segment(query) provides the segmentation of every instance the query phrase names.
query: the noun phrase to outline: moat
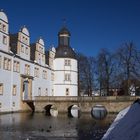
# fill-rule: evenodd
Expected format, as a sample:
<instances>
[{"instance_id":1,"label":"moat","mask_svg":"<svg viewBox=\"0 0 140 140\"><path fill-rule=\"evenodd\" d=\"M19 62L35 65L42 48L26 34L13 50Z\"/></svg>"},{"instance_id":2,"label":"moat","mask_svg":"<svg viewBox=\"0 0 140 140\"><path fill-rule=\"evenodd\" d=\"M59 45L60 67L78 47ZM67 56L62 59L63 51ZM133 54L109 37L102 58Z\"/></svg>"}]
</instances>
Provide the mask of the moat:
<instances>
[{"instance_id":1,"label":"moat","mask_svg":"<svg viewBox=\"0 0 140 140\"><path fill-rule=\"evenodd\" d=\"M116 115L112 114L108 114L106 118L103 120L96 120L92 118L90 114L83 114L78 118L70 118L66 115L62 114L60 114L56 117L46 116L45 114L41 113L37 113L33 114L29 113L14 113L12 114L6 114L0 115L0 134L1 140L67 140L65 139L72 140L100 140L114 119Z\"/></svg>"}]
</instances>

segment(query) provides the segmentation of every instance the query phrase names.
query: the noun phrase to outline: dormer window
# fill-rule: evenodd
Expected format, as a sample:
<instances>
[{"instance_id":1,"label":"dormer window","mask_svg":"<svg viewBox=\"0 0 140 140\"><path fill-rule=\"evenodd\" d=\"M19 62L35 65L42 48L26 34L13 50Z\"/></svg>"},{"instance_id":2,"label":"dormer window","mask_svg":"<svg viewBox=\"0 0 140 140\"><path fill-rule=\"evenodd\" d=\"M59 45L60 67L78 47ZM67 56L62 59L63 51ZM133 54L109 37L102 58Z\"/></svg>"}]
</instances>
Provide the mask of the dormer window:
<instances>
[{"instance_id":1,"label":"dormer window","mask_svg":"<svg viewBox=\"0 0 140 140\"><path fill-rule=\"evenodd\" d=\"M41 52L43 53L43 48L41 48Z\"/></svg>"},{"instance_id":2,"label":"dormer window","mask_svg":"<svg viewBox=\"0 0 140 140\"><path fill-rule=\"evenodd\" d=\"M3 24L3 31L6 32L6 25Z\"/></svg>"},{"instance_id":3,"label":"dormer window","mask_svg":"<svg viewBox=\"0 0 140 140\"><path fill-rule=\"evenodd\" d=\"M7 45L7 38L4 34L3 39L3 44Z\"/></svg>"},{"instance_id":4,"label":"dormer window","mask_svg":"<svg viewBox=\"0 0 140 140\"><path fill-rule=\"evenodd\" d=\"M28 44L28 40L29 39L25 38L25 43Z\"/></svg>"},{"instance_id":5,"label":"dormer window","mask_svg":"<svg viewBox=\"0 0 140 140\"><path fill-rule=\"evenodd\" d=\"M24 37L23 35L22 40L24 43Z\"/></svg>"},{"instance_id":6,"label":"dormer window","mask_svg":"<svg viewBox=\"0 0 140 140\"><path fill-rule=\"evenodd\" d=\"M28 56L28 47L26 47L25 52Z\"/></svg>"},{"instance_id":7,"label":"dormer window","mask_svg":"<svg viewBox=\"0 0 140 140\"><path fill-rule=\"evenodd\" d=\"M24 52L24 47L25 46L21 45L21 52Z\"/></svg>"},{"instance_id":8,"label":"dormer window","mask_svg":"<svg viewBox=\"0 0 140 140\"><path fill-rule=\"evenodd\" d=\"M45 57L46 56L42 55L42 61L45 62Z\"/></svg>"}]
</instances>

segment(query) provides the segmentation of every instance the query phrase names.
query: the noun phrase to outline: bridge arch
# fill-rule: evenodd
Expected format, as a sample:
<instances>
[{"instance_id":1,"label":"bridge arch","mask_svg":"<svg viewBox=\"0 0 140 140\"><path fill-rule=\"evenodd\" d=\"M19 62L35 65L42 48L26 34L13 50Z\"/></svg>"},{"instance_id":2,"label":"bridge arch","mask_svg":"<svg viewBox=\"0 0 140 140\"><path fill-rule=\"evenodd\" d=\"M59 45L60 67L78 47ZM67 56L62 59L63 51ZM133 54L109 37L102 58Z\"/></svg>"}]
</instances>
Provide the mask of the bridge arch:
<instances>
[{"instance_id":1,"label":"bridge arch","mask_svg":"<svg viewBox=\"0 0 140 140\"><path fill-rule=\"evenodd\" d=\"M57 105L51 104L49 104L44 107L45 113L47 116L52 116L56 117L58 114L58 110L56 106Z\"/></svg>"},{"instance_id":2,"label":"bridge arch","mask_svg":"<svg viewBox=\"0 0 140 140\"><path fill-rule=\"evenodd\" d=\"M91 110L91 114L93 118L98 119L100 120L105 118L106 117L108 112L107 111L106 107L104 105L100 104L97 104L93 106Z\"/></svg>"},{"instance_id":3,"label":"bridge arch","mask_svg":"<svg viewBox=\"0 0 140 140\"><path fill-rule=\"evenodd\" d=\"M68 107L68 117L73 117L77 118L80 117L80 108L77 104L73 104L69 106Z\"/></svg>"}]
</instances>

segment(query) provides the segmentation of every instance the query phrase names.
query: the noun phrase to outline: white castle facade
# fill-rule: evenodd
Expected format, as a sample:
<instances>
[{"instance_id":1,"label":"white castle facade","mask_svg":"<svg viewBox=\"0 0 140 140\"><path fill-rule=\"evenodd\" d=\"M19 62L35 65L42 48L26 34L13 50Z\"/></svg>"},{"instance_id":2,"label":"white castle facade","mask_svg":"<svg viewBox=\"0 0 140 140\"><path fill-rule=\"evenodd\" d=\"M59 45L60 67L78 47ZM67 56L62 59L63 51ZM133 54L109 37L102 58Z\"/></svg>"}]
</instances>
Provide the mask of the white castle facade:
<instances>
[{"instance_id":1,"label":"white castle facade","mask_svg":"<svg viewBox=\"0 0 140 140\"><path fill-rule=\"evenodd\" d=\"M58 34L58 47L56 48L52 47L49 51L45 51L45 45L43 39L37 39L36 43L30 44L30 33L26 27L21 28L19 32L15 34L9 34L9 28L8 19L5 13L2 10L0 13L0 112L21 111L26 110L26 106L24 101L33 100L35 96L78 96L78 70L77 65L76 54L70 46L70 33L64 26Z\"/></svg>"}]
</instances>

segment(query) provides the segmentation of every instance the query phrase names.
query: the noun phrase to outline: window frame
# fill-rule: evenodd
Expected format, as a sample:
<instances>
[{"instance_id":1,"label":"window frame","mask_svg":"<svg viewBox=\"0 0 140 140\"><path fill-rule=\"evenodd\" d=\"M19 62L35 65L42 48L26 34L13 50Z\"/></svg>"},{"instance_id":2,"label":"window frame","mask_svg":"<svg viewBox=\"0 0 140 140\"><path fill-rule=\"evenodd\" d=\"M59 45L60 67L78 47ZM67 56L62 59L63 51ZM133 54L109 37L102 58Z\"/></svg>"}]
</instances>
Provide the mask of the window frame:
<instances>
[{"instance_id":1,"label":"window frame","mask_svg":"<svg viewBox=\"0 0 140 140\"><path fill-rule=\"evenodd\" d=\"M2 83L0 83L0 95L3 95L4 89L4 84Z\"/></svg>"},{"instance_id":2,"label":"window frame","mask_svg":"<svg viewBox=\"0 0 140 140\"><path fill-rule=\"evenodd\" d=\"M12 94L14 96L18 95L17 94L17 85L13 85Z\"/></svg>"}]
</instances>

